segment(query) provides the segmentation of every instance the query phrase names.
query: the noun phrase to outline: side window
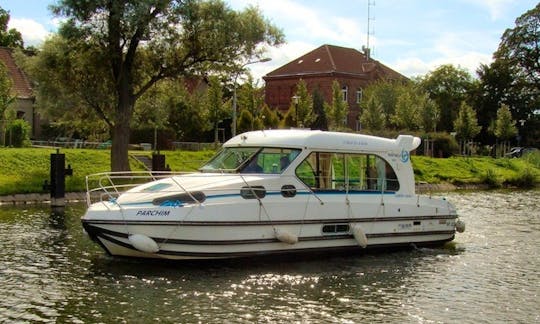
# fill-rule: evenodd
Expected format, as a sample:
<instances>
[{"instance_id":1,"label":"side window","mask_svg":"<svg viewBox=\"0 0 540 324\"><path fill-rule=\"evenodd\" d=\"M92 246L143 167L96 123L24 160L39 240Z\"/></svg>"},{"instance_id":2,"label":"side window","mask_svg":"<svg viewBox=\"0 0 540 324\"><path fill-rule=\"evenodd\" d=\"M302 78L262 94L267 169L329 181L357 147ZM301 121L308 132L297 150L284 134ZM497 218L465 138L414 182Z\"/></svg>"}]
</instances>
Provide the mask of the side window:
<instances>
[{"instance_id":1,"label":"side window","mask_svg":"<svg viewBox=\"0 0 540 324\"><path fill-rule=\"evenodd\" d=\"M374 166L374 169L372 169L371 183L370 190L385 191L395 191L399 190L399 183L396 176L395 172L388 162L381 158L377 156L370 155L370 158Z\"/></svg>"},{"instance_id":2,"label":"side window","mask_svg":"<svg viewBox=\"0 0 540 324\"><path fill-rule=\"evenodd\" d=\"M346 190L346 181L345 154L322 152L313 152L302 162L296 170L296 174L298 178L315 190Z\"/></svg>"},{"instance_id":3,"label":"side window","mask_svg":"<svg viewBox=\"0 0 540 324\"><path fill-rule=\"evenodd\" d=\"M348 154L321 152L313 152L299 166L296 170L296 176L314 190L359 191L395 191L399 190L399 184L396 174L390 165L383 159L375 155L363 154Z\"/></svg>"},{"instance_id":4,"label":"side window","mask_svg":"<svg viewBox=\"0 0 540 324\"><path fill-rule=\"evenodd\" d=\"M283 172L289 165L299 154L300 150L295 149L269 148L265 148L258 153L242 171L242 173L253 173L278 174Z\"/></svg>"},{"instance_id":5,"label":"side window","mask_svg":"<svg viewBox=\"0 0 540 324\"><path fill-rule=\"evenodd\" d=\"M318 187L316 179L316 173L313 164L314 161L308 157L308 158L303 161L296 169L295 172L297 177L308 186L311 188L316 188Z\"/></svg>"}]
</instances>

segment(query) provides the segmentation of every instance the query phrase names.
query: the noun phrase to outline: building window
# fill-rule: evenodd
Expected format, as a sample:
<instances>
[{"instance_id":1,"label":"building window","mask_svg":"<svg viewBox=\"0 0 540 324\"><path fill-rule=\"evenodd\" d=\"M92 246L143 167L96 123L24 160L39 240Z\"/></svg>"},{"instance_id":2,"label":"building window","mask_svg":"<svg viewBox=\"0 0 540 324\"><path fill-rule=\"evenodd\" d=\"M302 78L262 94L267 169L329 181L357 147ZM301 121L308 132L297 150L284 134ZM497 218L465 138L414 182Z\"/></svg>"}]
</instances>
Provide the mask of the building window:
<instances>
[{"instance_id":1,"label":"building window","mask_svg":"<svg viewBox=\"0 0 540 324\"><path fill-rule=\"evenodd\" d=\"M362 89L358 89L356 93L356 103L359 104L361 103L362 97L363 94Z\"/></svg>"},{"instance_id":2,"label":"building window","mask_svg":"<svg viewBox=\"0 0 540 324\"><path fill-rule=\"evenodd\" d=\"M348 88L346 85L342 87L342 97L343 101L347 102L348 100Z\"/></svg>"}]
</instances>

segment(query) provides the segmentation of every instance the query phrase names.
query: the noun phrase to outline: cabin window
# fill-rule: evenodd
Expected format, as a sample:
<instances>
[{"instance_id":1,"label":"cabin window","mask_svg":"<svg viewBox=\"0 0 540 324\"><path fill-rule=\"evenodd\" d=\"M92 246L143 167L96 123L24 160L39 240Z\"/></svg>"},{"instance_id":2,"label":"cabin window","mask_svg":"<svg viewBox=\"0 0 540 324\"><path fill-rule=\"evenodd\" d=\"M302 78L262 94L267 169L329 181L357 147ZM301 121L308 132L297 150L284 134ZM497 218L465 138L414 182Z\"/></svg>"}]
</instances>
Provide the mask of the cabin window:
<instances>
[{"instance_id":1,"label":"cabin window","mask_svg":"<svg viewBox=\"0 0 540 324\"><path fill-rule=\"evenodd\" d=\"M350 227L349 229L349 224L327 224L322 226L322 233L325 234L342 234L349 233Z\"/></svg>"},{"instance_id":2,"label":"cabin window","mask_svg":"<svg viewBox=\"0 0 540 324\"><path fill-rule=\"evenodd\" d=\"M302 162L296 170L296 176L314 191L345 191L349 192L360 191L397 191L399 188L399 183L396 175L390 164L382 158L372 154L350 154L323 152L313 152Z\"/></svg>"},{"instance_id":3,"label":"cabin window","mask_svg":"<svg viewBox=\"0 0 540 324\"><path fill-rule=\"evenodd\" d=\"M299 154L301 150L295 149L273 148L264 148L251 158L250 161L240 168L240 173L253 173L276 174L282 173Z\"/></svg>"},{"instance_id":4,"label":"cabin window","mask_svg":"<svg viewBox=\"0 0 540 324\"><path fill-rule=\"evenodd\" d=\"M281 174L300 153L300 149L276 148L246 147L229 147L222 150L209 162L203 166L200 170L204 172L216 172L214 171L227 172L253 173L276 174Z\"/></svg>"}]
</instances>

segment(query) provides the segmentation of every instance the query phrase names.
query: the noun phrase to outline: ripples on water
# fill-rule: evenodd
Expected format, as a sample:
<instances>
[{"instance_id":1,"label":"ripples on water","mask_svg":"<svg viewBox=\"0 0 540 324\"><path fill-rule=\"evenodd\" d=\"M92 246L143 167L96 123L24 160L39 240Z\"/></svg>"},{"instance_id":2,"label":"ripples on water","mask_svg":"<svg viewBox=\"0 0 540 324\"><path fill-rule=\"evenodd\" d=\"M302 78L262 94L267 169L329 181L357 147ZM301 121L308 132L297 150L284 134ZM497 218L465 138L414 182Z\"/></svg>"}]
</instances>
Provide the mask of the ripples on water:
<instances>
[{"instance_id":1,"label":"ripples on water","mask_svg":"<svg viewBox=\"0 0 540 324\"><path fill-rule=\"evenodd\" d=\"M121 322L138 323L154 321L191 323L226 322L244 323L261 322L326 322L330 323L387 322L439 323L444 322L492 323L497 322L539 322L540 264L540 200L538 191L507 192L451 193L446 198L455 203L462 218L467 223L467 232L457 235L455 241L440 248L354 256L342 256L296 260L271 258L199 263L147 262L109 258L93 243L83 236L79 218L85 207L78 205L67 207L65 216L50 214L48 206L0 207L0 322Z\"/></svg>"}]
</instances>

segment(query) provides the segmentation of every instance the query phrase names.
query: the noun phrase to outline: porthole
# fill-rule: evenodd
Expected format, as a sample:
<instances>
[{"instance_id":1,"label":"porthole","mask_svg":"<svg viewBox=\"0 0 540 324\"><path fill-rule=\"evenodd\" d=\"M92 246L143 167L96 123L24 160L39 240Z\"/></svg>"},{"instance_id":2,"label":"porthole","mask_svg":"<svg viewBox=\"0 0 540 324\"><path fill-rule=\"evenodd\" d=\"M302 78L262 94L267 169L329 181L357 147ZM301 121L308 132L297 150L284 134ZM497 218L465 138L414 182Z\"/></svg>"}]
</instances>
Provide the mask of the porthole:
<instances>
[{"instance_id":1,"label":"porthole","mask_svg":"<svg viewBox=\"0 0 540 324\"><path fill-rule=\"evenodd\" d=\"M283 197L290 198L294 197L296 194L296 189L294 185L283 185L281 189L281 193Z\"/></svg>"},{"instance_id":2,"label":"porthole","mask_svg":"<svg viewBox=\"0 0 540 324\"><path fill-rule=\"evenodd\" d=\"M242 187L240 192L241 196L245 199L261 199L265 197L266 195L266 191L264 187L262 186L254 186L248 187L247 185L246 187Z\"/></svg>"}]
</instances>

